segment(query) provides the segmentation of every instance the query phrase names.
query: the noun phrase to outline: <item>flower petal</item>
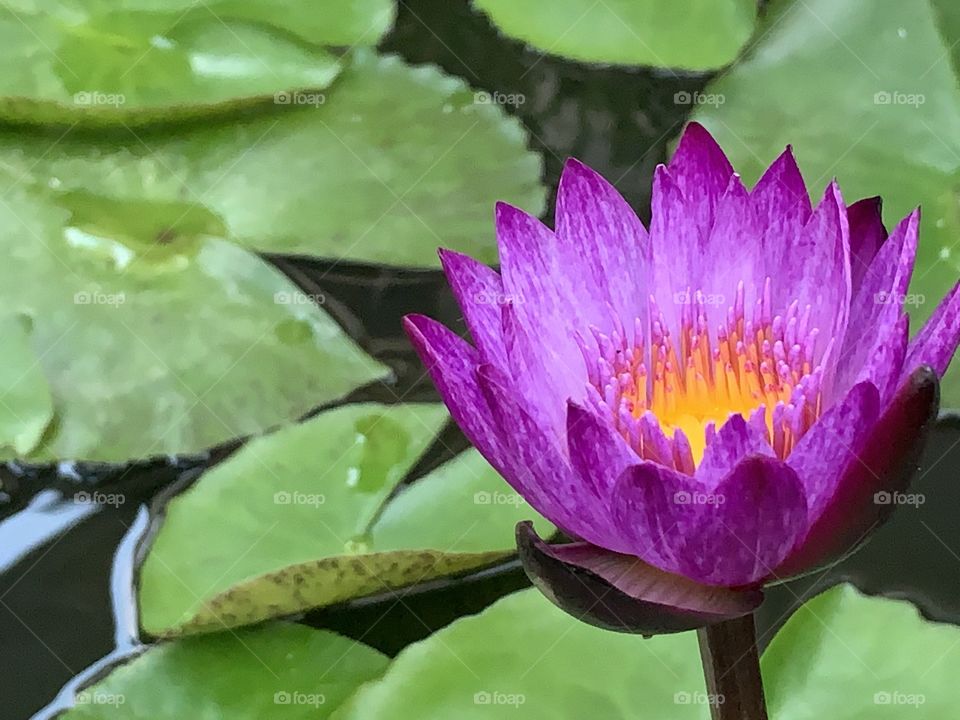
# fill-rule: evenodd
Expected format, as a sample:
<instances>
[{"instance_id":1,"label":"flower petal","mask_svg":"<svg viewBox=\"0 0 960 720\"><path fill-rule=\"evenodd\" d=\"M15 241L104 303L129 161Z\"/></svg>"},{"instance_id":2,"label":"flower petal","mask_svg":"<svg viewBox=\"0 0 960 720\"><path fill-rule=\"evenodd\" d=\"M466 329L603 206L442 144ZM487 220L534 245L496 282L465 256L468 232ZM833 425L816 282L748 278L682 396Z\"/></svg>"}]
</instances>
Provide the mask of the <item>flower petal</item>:
<instances>
[{"instance_id":1,"label":"flower petal","mask_svg":"<svg viewBox=\"0 0 960 720\"><path fill-rule=\"evenodd\" d=\"M774 452L768 440L757 425L748 423L741 415L734 413L729 418L713 436L708 443L701 461L696 470L696 476L706 488L713 488L722 481L745 456L752 455L774 457Z\"/></svg>"},{"instance_id":2,"label":"flower petal","mask_svg":"<svg viewBox=\"0 0 960 720\"><path fill-rule=\"evenodd\" d=\"M619 480L614 492L614 516L624 535L634 542L629 554L636 555L662 570L710 585L739 586L752 584L769 576L806 530L807 507L802 487L795 472L784 463L769 457L749 456L743 460L709 493L697 479L646 462L629 468Z\"/></svg>"},{"instance_id":3,"label":"flower petal","mask_svg":"<svg viewBox=\"0 0 960 720\"><path fill-rule=\"evenodd\" d=\"M820 516L836 491L844 469L857 457L862 448L863 440L877 419L880 409L880 398L876 387L867 381L853 387L842 401L831 408L814 424L800 440L787 459L787 464L795 470L804 486L807 501L809 522L813 524Z\"/></svg>"},{"instance_id":4,"label":"flower petal","mask_svg":"<svg viewBox=\"0 0 960 720\"><path fill-rule=\"evenodd\" d=\"M595 412L570 402L567 411L567 439L571 463L573 467L596 497L609 505L613 489L622 472L629 466L638 462L639 458L613 426L611 420L598 416Z\"/></svg>"},{"instance_id":5,"label":"flower petal","mask_svg":"<svg viewBox=\"0 0 960 720\"><path fill-rule=\"evenodd\" d=\"M682 191L665 166L659 165L655 171L653 184L650 235L653 258L653 295L657 300L669 328L679 328L680 308L674 301L678 296L699 285L703 251L703 234L695 219L688 211Z\"/></svg>"},{"instance_id":6,"label":"flower petal","mask_svg":"<svg viewBox=\"0 0 960 720\"><path fill-rule=\"evenodd\" d=\"M555 217L556 235L563 246L580 258L586 269L585 281L594 284L602 299L608 302L631 331L633 319L644 316L648 307L647 298L651 290L649 278L645 276L651 265L651 247L647 231L633 210L613 186L597 173L574 158L566 163L559 185Z\"/></svg>"},{"instance_id":7,"label":"flower petal","mask_svg":"<svg viewBox=\"0 0 960 720\"><path fill-rule=\"evenodd\" d=\"M764 173L751 192L751 199L760 226L764 258L765 275L774 276L784 264L784 259L797 244L801 233L813 212L808 192L792 151L789 145Z\"/></svg>"},{"instance_id":8,"label":"flower petal","mask_svg":"<svg viewBox=\"0 0 960 720\"><path fill-rule=\"evenodd\" d=\"M468 438L488 461L500 471L504 464L502 429L495 423L477 382L476 369L482 360L477 350L452 331L433 319L420 315L407 315L403 321L404 329L454 419Z\"/></svg>"},{"instance_id":9,"label":"flower petal","mask_svg":"<svg viewBox=\"0 0 960 720\"><path fill-rule=\"evenodd\" d=\"M801 542L774 572L779 579L785 579L836 560L853 550L875 529L886 520L893 508L889 502L890 494L903 491L908 485L916 471L927 433L936 417L939 404L939 383L936 373L930 367L921 367L910 376L863 440L856 457L848 462L827 503Z\"/></svg>"},{"instance_id":10,"label":"flower petal","mask_svg":"<svg viewBox=\"0 0 960 720\"><path fill-rule=\"evenodd\" d=\"M501 278L496 271L468 256L442 248L439 252L442 265L449 284L463 314L465 322L475 345L484 361L493 363L501 367L506 367L506 355L502 333L501 306L510 301L504 292Z\"/></svg>"},{"instance_id":11,"label":"flower petal","mask_svg":"<svg viewBox=\"0 0 960 720\"><path fill-rule=\"evenodd\" d=\"M801 308L811 305L810 326L819 329L822 338L841 338L846 329L851 299L850 250L846 208L835 180L827 188L821 201L802 230L797 245L789 250L779 271L771 276L785 281L773 285L774 307L786 307L795 299Z\"/></svg>"},{"instance_id":12,"label":"flower petal","mask_svg":"<svg viewBox=\"0 0 960 720\"><path fill-rule=\"evenodd\" d=\"M690 122L685 128L674 154L668 165L670 173L686 200L688 212L698 226L706 232L712 226L716 207L727 186L734 171L724 152L709 132L698 122Z\"/></svg>"},{"instance_id":13,"label":"flower petal","mask_svg":"<svg viewBox=\"0 0 960 720\"><path fill-rule=\"evenodd\" d=\"M872 260L887 238L887 232L882 220L882 199L877 197L863 199L847 207L848 222L850 229L851 263L851 280L854 297Z\"/></svg>"},{"instance_id":14,"label":"flower petal","mask_svg":"<svg viewBox=\"0 0 960 720\"><path fill-rule=\"evenodd\" d=\"M904 372L911 372L920 365L930 365L940 378L945 374L960 342L960 282L953 289L940 303L930 318L910 344L904 364Z\"/></svg>"},{"instance_id":15,"label":"flower petal","mask_svg":"<svg viewBox=\"0 0 960 720\"><path fill-rule=\"evenodd\" d=\"M509 381L493 365L483 365L478 370L479 383L497 425L503 429L505 455L501 472L505 478L537 511L572 535L612 550L622 551L627 545L610 519L609 503L593 497L573 470L562 449L562 436L547 434L521 405L515 392L507 385Z\"/></svg>"},{"instance_id":16,"label":"flower petal","mask_svg":"<svg viewBox=\"0 0 960 720\"><path fill-rule=\"evenodd\" d=\"M529 578L555 605L582 621L609 630L649 635L685 631L752 612L762 602L763 596L759 589L737 590L702 585L680 576L665 573L632 556L610 552L586 543L549 545L538 537L530 522L521 522L516 531L520 559Z\"/></svg>"},{"instance_id":17,"label":"flower petal","mask_svg":"<svg viewBox=\"0 0 960 720\"><path fill-rule=\"evenodd\" d=\"M724 193L718 201L714 223L708 234L703 253L699 282L692 290L701 290L707 298L702 308L707 320L708 327L716 327L727 320L727 307L734 305L734 294L742 280L744 288L744 307L753 307L766 277L762 252L757 244L744 242L745 238L757 239L761 237L762 229L750 196L738 175L732 175Z\"/></svg>"}]
</instances>

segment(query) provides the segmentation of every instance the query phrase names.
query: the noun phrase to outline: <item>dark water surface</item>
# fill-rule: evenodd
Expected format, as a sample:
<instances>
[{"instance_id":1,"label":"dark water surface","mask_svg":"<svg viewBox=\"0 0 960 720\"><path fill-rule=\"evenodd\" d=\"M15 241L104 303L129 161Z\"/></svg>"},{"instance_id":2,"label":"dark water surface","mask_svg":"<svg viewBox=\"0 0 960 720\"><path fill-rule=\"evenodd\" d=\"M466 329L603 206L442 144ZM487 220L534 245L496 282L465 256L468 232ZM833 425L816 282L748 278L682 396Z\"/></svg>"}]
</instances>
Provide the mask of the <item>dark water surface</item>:
<instances>
[{"instance_id":1,"label":"dark water surface","mask_svg":"<svg viewBox=\"0 0 960 720\"><path fill-rule=\"evenodd\" d=\"M52 717L59 705L54 698L70 699L74 687L107 670L111 662L135 650L138 644L134 593L135 561L164 495L190 482L202 468L221 459L233 448L222 448L204 458L163 460L126 467L5 468L1 474L0 519L0 716L4 720ZM684 77L665 71L588 68L527 52L521 44L499 37L486 20L470 11L466 0L419 0L401 5L397 26L382 45L413 63L434 63L478 89L527 97L516 112L531 131L531 146L545 157L545 178L552 199L564 158L575 155L612 180L647 220L652 169L667 156L667 143L677 135L691 108L673 103L675 92L701 89L710 77ZM942 420L930 442L915 489L926 501L919 508L903 507L869 545L839 567L771 591L760 618L765 632L778 625L804 594L848 577L870 591L909 596L931 617L960 622L960 532L956 510L960 505L960 419ZM393 366L399 378L395 386L366 388L353 398L386 401L436 399L399 329L400 316L411 311L425 312L461 328L456 307L438 272L399 271L285 257L268 258L308 292L322 292L328 299L327 307L367 351ZM503 594L526 585L522 572L512 563L457 581L435 582L409 591L400 605L393 596L376 597L309 614L303 621L359 638L391 654L463 614L479 610ZM414 472L424 472L467 444L452 427ZM94 489L123 495L124 503L111 506L76 503L75 493Z\"/></svg>"}]
</instances>

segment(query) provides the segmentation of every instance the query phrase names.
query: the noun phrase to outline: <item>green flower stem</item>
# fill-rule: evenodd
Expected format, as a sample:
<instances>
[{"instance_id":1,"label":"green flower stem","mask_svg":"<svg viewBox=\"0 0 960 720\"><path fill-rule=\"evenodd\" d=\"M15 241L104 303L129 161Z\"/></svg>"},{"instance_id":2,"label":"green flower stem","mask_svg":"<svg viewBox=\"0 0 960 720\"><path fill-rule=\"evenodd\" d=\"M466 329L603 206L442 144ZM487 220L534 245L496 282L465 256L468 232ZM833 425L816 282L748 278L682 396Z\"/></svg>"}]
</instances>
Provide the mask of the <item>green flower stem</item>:
<instances>
[{"instance_id":1,"label":"green flower stem","mask_svg":"<svg viewBox=\"0 0 960 720\"><path fill-rule=\"evenodd\" d=\"M768 720L760 670L754 619L752 615L716 623L698 630L698 635L712 720Z\"/></svg>"}]
</instances>

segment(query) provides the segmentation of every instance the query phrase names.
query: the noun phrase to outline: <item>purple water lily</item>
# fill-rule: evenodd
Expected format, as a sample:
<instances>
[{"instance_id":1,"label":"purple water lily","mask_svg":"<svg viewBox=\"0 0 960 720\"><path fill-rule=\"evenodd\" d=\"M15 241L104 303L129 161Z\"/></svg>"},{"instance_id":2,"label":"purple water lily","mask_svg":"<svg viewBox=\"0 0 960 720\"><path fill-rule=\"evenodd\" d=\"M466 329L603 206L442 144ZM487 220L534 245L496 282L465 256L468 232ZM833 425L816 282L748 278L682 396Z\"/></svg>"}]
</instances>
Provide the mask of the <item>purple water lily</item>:
<instances>
[{"instance_id":1,"label":"purple water lily","mask_svg":"<svg viewBox=\"0 0 960 720\"><path fill-rule=\"evenodd\" d=\"M903 305L917 250L919 210L904 218L888 237L877 197L846 206L834 181L815 208L789 148L749 191L705 128L690 124L670 164L656 168L649 231L611 185L575 159L567 163L559 187L554 231L510 204L496 206L501 274L463 255L441 250L443 265L475 345L425 316L406 317L405 328L457 423L482 454L531 505L576 541L558 546L541 542L528 524L517 529L522 559L535 582L560 605L599 624L642 632L677 631L743 615L760 604L762 586L822 565L853 549L885 517L914 469L924 431L938 410L938 384L960 341L960 293L956 286L911 342Z\"/></svg>"}]
</instances>

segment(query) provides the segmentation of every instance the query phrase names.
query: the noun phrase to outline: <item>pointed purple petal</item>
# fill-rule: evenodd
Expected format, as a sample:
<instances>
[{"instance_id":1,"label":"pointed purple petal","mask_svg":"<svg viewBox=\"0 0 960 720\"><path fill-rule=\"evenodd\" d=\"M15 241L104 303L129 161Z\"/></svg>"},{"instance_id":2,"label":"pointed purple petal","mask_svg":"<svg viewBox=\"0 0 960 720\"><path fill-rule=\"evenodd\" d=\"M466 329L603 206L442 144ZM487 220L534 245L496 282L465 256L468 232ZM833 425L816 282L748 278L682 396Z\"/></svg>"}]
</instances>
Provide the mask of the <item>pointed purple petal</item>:
<instances>
[{"instance_id":1,"label":"pointed purple petal","mask_svg":"<svg viewBox=\"0 0 960 720\"><path fill-rule=\"evenodd\" d=\"M851 299L849 231L845 206L835 180L827 188L821 201L802 230L797 245L786 254L779 272L772 276L781 280L773 286L774 307L786 307L796 299L801 307L811 306L810 326L819 330L825 346L826 339L842 337L847 325ZM831 381L829 371L827 383Z\"/></svg>"},{"instance_id":2,"label":"pointed purple petal","mask_svg":"<svg viewBox=\"0 0 960 720\"><path fill-rule=\"evenodd\" d=\"M506 367L506 357L501 326L501 306L509 300L505 294L499 273L468 256L452 251L441 249L439 253L442 265L449 284L461 310L471 336L484 361L493 363L501 367Z\"/></svg>"},{"instance_id":3,"label":"pointed purple petal","mask_svg":"<svg viewBox=\"0 0 960 720\"><path fill-rule=\"evenodd\" d=\"M550 546L538 537L530 522L517 525L517 543L524 568L532 582L557 606L582 621L613 631L639 633L649 635L684 631L749 613L761 604L763 596L760 590L739 590L701 585L683 577L662 572L632 556L610 552L584 542Z\"/></svg>"},{"instance_id":4,"label":"pointed purple petal","mask_svg":"<svg viewBox=\"0 0 960 720\"><path fill-rule=\"evenodd\" d=\"M647 231L633 210L613 186L597 173L575 159L569 159L566 164L559 185L556 210L556 235L568 251L581 258L588 271L583 280L596 284L602 298L610 303L619 316L629 322L645 313L647 306L646 299L651 291L650 280L646 277L651 261L650 242Z\"/></svg>"},{"instance_id":5,"label":"pointed purple petal","mask_svg":"<svg viewBox=\"0 0 960 720\"><path fill-rule=\"evenodd\" d=\"M853 387L842 401L828 410L808 431L800 440L787 459L787 464L795 470L805 489L810 523L816 522L832 498L844 469L856 458L862 449L863 440L877 419L880 409L880 399L877 389L867 381Z\"/></svg>"},{"instance_id":6,"label":"pointed purple petal","mask_svg":"<svg viewBox=\"0 0 960 720\"><path fill-rule=\"evenodd\" d=\"M855 297L862 280L874 257L887 238L887 232L882 220L882 201L879 196L860 200L847 208L848 221L850 229L851 261L851 281Z\"/></svg>"},{"instance_id":7,"label":"pointed purple petal","mask_svg":"<svg viewBox=\"0 0 960 720\"><path fill-rule=\"evenodd\" d=\"M761 230L764 259L765 274L774 277L784 264L784 259L798 243L800 235L812 212L809 194L791 149L787 147L765 172L751 192L751 197Z\"/></svg>"},{"instance_id":8,"label":"pointed purple petal","mask_svg":"<svg viewBox=\"0 0 960 720\"><path fill-rule=\"evenodd\" d=\"M723 151L709 132L697 122L690 122L685 129L675 152L667 167L686 200L688 211L698 226L708 231L713 223L716 206L727 187L734 170Z\"/></svg>"},{"instance_id":9,"label":"pointed purple petal","mask_svg":"<svg viewBox=\"0 0 960 720\"><path fill-rule=\"evenodd\" d=\"M706 230L698 225L696 219L688 212L682 191L665 166L659 165L655 172L653 186L650 235L653 257L653 292L670 328L679 328L680 309L674 301L677 295L699 287L701 277L699 270L703 263L703 240Z\"/></svg>"},{"instance_id":10,"label":"pointed purple petal","mask_svg":"<svg viewBox=\"0 0 960 720\"><path fill-rule=\"evenodd\" d=\"M775 572L776 578L785 579L825 565L852 551L886 520L893 508L889 500L893 493L904 491L915 473L928 430L935 419L939 404L939 383L935 373L930 367L922 367L914 372L901 387L861 444L862 450L847 464L826 505L803 539Z\"/></svg>"},{"instance_id":11,"label":"pointed purple petal","mask_svg":"<svg viewBox=\"0 0 960 720\"><path fill-rule=\"evenodd\" d=\"M696 471L696 477L705 487L712 487L722 481L745 456L752 455L774 457L773 449L758 425L748 423L740 414L732 414L716 433L715 437L706 448L702 459Z\"/></svg>"},{"instance_id":12,"label":"pointed purple petal","mask_svg":"<svg viewBox=\"0 0 960 720\"><path fill-rule=\"evenodd\" d=\"M940 378L945 374L960 342L960 282L953 289L940 303L930 318L910 344L904 364L904 370L908 373L921 365L930 365Z\"/></svg>"},{"instance_id":13,"label":"pointed purple petal","mask_svg":"<svg viewBox=\"0 0 960 720\"><path fill-rule=\"evenodd\" d=\"M769 457L751 456L743 460L714 488L708 490L694 478L646 462L625 471L614 491L614 515L623 533L635 543L630 552L661 569L705 584L728 586L749 585L770 576L805 531L807 512L803 489L794 471L783 463Z\"/></svg>"},{"instance_id":14,"label":"pointed purple petal","mask_svg":"<svg viewBox=\"0 0 960 720\"><path fill-rule=\"evenodd\" d=\"M902 362L903 358L899 351L891 352L900 346L902 329L902 309L911 277L918 241L919 211L915 211L900 222L894 231L878 252L863 277L857 295L852 299L848 327L841 346L835 391L842 395L855 382L866 379L885 378L874 383L886 393L893 390L888 388L890 375L900 376L900 368L890 363Z\"/></svg>"},{"instance_id":15,"label":"pointed purple petal","mask_svg":"<svg viewBox=\"0 0 960 720\"><path fill-rule=\"evenodd\" d=\"M454 419L468 438L491 464L499 470L504 466L503 442L501 430L494 421L477 383L476 370L481 360L478 352L464 340L440 323L422 315L408 315L403 322L405 331Z\"/></svg>"},{"instance_id":16,"label":"pointed purple petal","mask_svg":"<svg viewBox=\"0 0 960 720\"><path fill-rule=\"evenodd\" d=\"M628 547L609 518L609 503L591 495L566 458L560 444L564 438L546 433L520 404L515 393L506 385L507 381L493 365L482 365L478 371L479 383L497 425L503 429L505 454L502 473L507 481L542 515L572 535L612 550L621 551Z\"/></svg>"},{"instance_id":17,"label":"pointed purple petal","mask_svg":"<svg viewBox=\"0 0 960 720\"><path fill-rule=\"evenodd\" d=\"M567 415L567 439L571 462L575 470L597 498L601 499L609 505L613 488L623 471L632 464L636 464L640 459L623 438L613 427L611 421L573 403L569 403Z\"/></svg>"}]
</instances>

